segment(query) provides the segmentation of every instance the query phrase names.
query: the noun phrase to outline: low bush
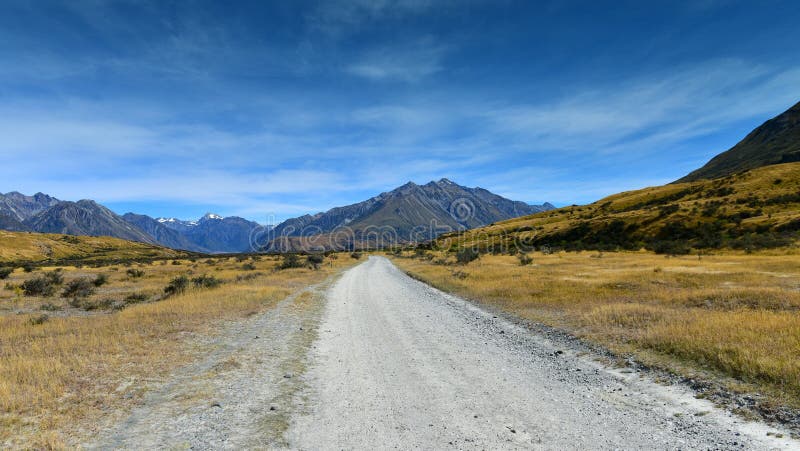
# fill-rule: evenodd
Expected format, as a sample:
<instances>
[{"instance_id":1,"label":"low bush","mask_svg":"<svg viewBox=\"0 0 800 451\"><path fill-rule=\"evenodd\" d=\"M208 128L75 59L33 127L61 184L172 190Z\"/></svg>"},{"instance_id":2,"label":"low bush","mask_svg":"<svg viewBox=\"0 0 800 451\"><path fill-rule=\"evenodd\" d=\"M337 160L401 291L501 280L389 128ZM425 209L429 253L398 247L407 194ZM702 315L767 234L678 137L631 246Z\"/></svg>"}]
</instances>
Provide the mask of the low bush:
<instances>
[{"instance_id":1,"label":"low bush","mask_svg":"<svg viewBox=\"0 0 800 451\"><path fill-rule=\"evenodd\" d=\"M28 273L32 272L35 268L35 267L32 263L28 262L21 264L21 268L22 268L24 272Z\"/></svg>"},{"instance_id":2,"label":"low bush","mask_svg":"<svg viewBox=\"0 0 800 451\"><path fill-rule=\"evenodd\" d=\"M144 276L144 272L145 271L137 269L131 268L126 270L126 274L130 277L134 279Z\"/></svg>"},{"instance_id":3,"label":"low bush","mask_svg":"<svg viewBox=\"0 0 800 451\"><path fill-rule=\"evenodd\" d=\"M359 252L352 252L350 255L350 257L356 260L359 260L362 256L363 255Z\"/></svg>"},{"instance_id":4,"label":"low bush","mask_svg":"<svg viewBox=\"0 0 800 451\"><path fill-rule=\"evenodd\" d=\"M41 325L48 321L49 320L49 316L45 314L43 314L39 315L33 316L29 318L29 321L31 325Z\"/></svg>"},{"instance_id":5,"label":"low bush","mask_svg":"<svg viewBox=\"0 0 800 451\"><path fill-rule=\"evenodd\" d=\"M222 282L221 280L213 276L209 276L204 274L200 276L193 278L192 282L196 288L213 288L219 286Z\"/></svg>"},{"instance_id":6,"label":"low bush","mask_svg":"<svg viewBox=\"0 0 800 451\"><path fill-rule=\"evenodd\" d=\"M518 255L518 259L521 266L526 266L532 264L533 260L533 258L529 256L529 255L525 253L522 253Z\"/></svg>"},{"instance_id":7,"label":"low bush","mask_svg":"<svg viewBox=\"0 0 800 451\"><path fill-rule=\"evenodd\" d=\"M146 295L142 293L132 293L124 298L124 303L127 304L135 304L147 301L149 297Z\"/></svg>"},{"instance_id":8,"label":"low bush","mask_svg":"<svg viewBox=\"0 0 800 451\"><path fill-rule=\"evenodd\" d=\"M456 254L456 259L459 264L465 265L479 258L480 254L477 250L470 248L465 248L460 250Z\"/></svg>"},{"instance_id":9,"label":"low bush","mask_svg":"<svg viewBox=\"0 0 800 451\"><path fill-rule=\"evenodd\" d=\"M40 296L47 297L53 295L55 288L54 284L45 276L37 276L37 277L24 281L21 285L23 292L26 296Z\"/></svg>"},{"instance_id":10,"label":"low bush","mask_svg":"<svg viewBox=\"0 0 800 451\"><path fill-rule=\"evenodd\" d=\"M253 272L255 273L250 273L237 275L236 280L238 282L251 280L263 275L265 275L261 272Z\"/></svg>"},{"instance_id":11,"label":"low bush","mask_svg":"<svg viewBox=\"0 0 800 451\"><path fill-rule=\"evenodd\" d=\"M241 268L242 270L251 271L256 269L256 267L254 264L250 263L245 263Z\"/></svg>"},{"instance_id":12,"label":"low bush","mask_svg":"<svg viewBox=\"0 0 800 451\"><path fill-rule=\"evenodd\" d=\"M0 280L6 279L13 271L13 268L4 267L0 267Z\"/></svg>"},{"instance_id":13,"label":"low bush","mask_svg":"<svg viewBox=\"0 0 800 451\"><path fill-rule=\"evenodd\" d=\"M174 278L164 289L164 293L168 295L180 294L184 292L190 280L185 276L182 275Z\"/></svg>"},{"instance_id":14,"label":"low bush","mask_svg":"<svg viewBox=\"0 0 800 451\"><path fill-rule=\"evenodd\" d=\"M302 262L297 254L285 254L281 263L277 268L281 269L302 268L306 265Z\"/></svg>"},{"instance_id":15,"label":"low bush","mask_svg":"<svg viewBox=\"0 0 800 451\"><path fill-rule=\"evenodd\" d=\"M106 284L108 281L108 277L104 274L100 274L96 276L96 277L92 282L95 287L99 287Z\"/></svg>"},{"instance_id":16,"label":"low bush","mask_svg":"<svg viewBox=\"0 0 800 451\"><path fill-rule=\"evenodd\" d=\"M85 298L94 293L95 286L94 286L93 282L86 278L82 277L71 281L68 283L62 292L61 296L65 298Z\"/></svg>"},{"instance_id":17,"label":"low bush","mask_svg":"<svg viewBox=\"0 0 800 451\"><path fill-rule=\"evenodd\" d=\"M308 266L316 270L320 268L319 267L324 261L324 256L319 254L312 254L307 256L306 262Z\"/></svg>"}]
</instances>

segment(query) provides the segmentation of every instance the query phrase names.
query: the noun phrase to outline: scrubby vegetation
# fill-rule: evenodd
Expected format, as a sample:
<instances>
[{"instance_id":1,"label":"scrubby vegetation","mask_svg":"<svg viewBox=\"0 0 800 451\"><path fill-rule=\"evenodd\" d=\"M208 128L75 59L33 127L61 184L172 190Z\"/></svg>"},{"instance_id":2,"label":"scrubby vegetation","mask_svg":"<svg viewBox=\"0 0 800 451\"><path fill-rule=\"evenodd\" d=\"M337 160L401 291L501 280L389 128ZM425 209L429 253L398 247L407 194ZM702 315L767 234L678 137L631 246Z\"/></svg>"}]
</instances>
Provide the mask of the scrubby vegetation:
<instances>
[{"instance_id":1,"label":"scrubby vegetation","mask_svg":"<svg viewBox=\"0 0 800 451\"><path fill-rule=\"evenodd\" d=\"M352 259L330 259L331 265L321 265L318 271L310 270L303 256L299 270L276 271L282 260L276 257L248 258L257 270L244 270L235 257L205 257L194 262L180 260L178 265L171 265L171 258L143 263L144 277L130 277L125 268L126 259L114 259L114 264L104 266L94 262L79 266L69 265L58 271L49 266L31 265L31 273L11 272L0 291L0 443L10 443L11 448L40 449L43 442L56 449L76 447L95 423L112 409L132 407L137 401L137 396L129 399L116 391L117 387L135 380L126 393L142 393L146 388L143 382L167 374L201 351L190 341L206 333L214 333L215 325L233 319L242 318L270 307L296 290L322 280L338 268L353 263Z\"/></svg>"},{"instance_id":2,"label":"scrubby vegetation","mask_svg":"<svg viewBox=\"0 0 800 451\"><path fill-rule=\"evenodd\" d=\"M62 297L67 298L86 298L95 292L95 285L88 279L84 277L73 279L73 280L67 283L61 294Z\"/></svg>"}]
</instances>

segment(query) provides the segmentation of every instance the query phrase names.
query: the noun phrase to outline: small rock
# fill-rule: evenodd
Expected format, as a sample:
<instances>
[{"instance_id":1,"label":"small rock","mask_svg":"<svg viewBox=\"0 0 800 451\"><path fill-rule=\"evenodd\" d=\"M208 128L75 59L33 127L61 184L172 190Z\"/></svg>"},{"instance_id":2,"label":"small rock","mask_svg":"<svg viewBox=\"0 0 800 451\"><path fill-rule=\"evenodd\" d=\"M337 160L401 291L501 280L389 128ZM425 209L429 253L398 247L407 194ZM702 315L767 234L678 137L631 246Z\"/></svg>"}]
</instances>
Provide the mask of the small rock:
<instances>
[{"instance_id":1,"label":"small rock","mask_svg":"<svg viewBox=\"0 0 800 451\"><path fill-rule=\"evenodd\" d=\"M269 409L270 411L274 411L277 409L273 406L270 406Z\"/></svg>"},{"instance_id":2,"label":"small rock","mask_svg":"<svg viewBox=\"0 0 800 451\"><path fill-rule=\"evenodd\" d=\"M288 373L286 375L285 373L283 377L287 379L288 379L292 378L292 374Z\"/></svg>"},{"instance_id":3,"label":"small rock","mask_svg":"<svg viewBox=\"0 0 800 451\"><path fill-rule=\"evenodd\" d=\"M211 407L221 408L221 404L217 402L215 402L211 404Z\"/></svg>"}]
</instances>

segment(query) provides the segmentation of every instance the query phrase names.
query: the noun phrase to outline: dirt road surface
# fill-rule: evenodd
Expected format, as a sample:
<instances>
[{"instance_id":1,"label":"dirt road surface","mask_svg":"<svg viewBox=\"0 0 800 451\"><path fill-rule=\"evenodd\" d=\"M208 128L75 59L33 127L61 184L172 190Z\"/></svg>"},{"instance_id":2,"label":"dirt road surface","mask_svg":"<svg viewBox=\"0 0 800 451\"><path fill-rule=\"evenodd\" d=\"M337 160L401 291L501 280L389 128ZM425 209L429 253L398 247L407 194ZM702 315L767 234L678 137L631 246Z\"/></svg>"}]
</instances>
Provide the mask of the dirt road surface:
<instances>
[{"instance_id":1,"label":"dirt road surface","mask_svg":"<svg viewBox=\"0 0 800 451\"><path fill-rule=\"evenodd\" d=\"M223 335L217 351L157 390L125 421L108 430L86 447L106 449L177 448L407 449L800 449L798 442L764 424L745 421L692 396L688 388L659 385L633 370L607 368L573 342L543 336L454 296L445 294L405 275L384 257L371 257L328 284L312 288L298 298L287 299L275 309Z\"/></svg>"}]
</instances>

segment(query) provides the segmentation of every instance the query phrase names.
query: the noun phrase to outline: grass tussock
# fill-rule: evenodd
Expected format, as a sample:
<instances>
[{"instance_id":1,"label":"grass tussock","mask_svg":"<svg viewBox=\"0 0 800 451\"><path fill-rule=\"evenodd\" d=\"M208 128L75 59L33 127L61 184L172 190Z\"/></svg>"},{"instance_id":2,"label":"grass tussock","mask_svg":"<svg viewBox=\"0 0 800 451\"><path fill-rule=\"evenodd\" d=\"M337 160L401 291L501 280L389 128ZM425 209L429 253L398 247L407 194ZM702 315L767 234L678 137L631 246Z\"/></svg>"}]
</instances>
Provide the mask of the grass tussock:
<instances>
[{"instance_id":1,"label":"grass tussock","mask_svg":"<svg viewBox=\"0 0 800 451\"><path fill-rule=\"evenodd\" d=\"M750 255L744 253L697 257L666 257L643 252L613 253L536 253L531 264L521 266L518 257L486 254L468 264L469 277L458 277L456 258L446 253L437 253L427 258L396 258L396 263L409 273L440 288L487 303L526 318L570 330L578 335L624 352L632 352L675 371L681 370L670 366L671 362L712 375L735 379L770 394L778 404L800 407L800 256L788 252L783 255Z\"/></svg>"}]
</instances>

